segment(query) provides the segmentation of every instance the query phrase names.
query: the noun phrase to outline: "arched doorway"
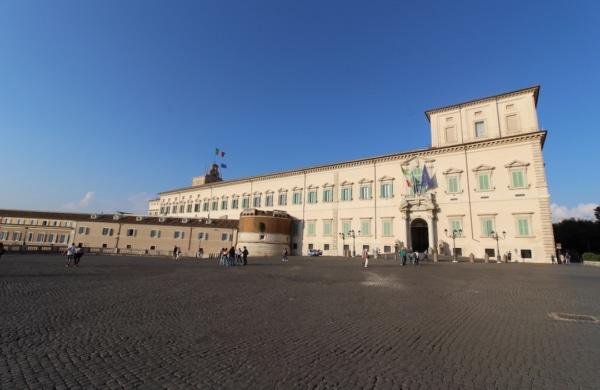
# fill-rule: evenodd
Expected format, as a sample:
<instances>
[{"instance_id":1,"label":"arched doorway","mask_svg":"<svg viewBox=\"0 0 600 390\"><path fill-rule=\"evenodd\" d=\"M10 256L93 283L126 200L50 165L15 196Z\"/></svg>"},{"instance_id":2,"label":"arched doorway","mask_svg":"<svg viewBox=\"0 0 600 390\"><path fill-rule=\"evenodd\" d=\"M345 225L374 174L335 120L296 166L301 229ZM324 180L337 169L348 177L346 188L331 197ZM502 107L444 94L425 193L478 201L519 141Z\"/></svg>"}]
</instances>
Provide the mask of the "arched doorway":
<instances>
[{"instance_id":1,"label":"arched doorway","mask_svg":"<svg viewBox=\"0 0 600 390\"><path fill-rule=\"evenodd\" d=\"M421 252L427 250L429 247L428 226L426 221L420 218L416 218L411 223L411 247L413 250Z\"/></svg>"}]
</instances>

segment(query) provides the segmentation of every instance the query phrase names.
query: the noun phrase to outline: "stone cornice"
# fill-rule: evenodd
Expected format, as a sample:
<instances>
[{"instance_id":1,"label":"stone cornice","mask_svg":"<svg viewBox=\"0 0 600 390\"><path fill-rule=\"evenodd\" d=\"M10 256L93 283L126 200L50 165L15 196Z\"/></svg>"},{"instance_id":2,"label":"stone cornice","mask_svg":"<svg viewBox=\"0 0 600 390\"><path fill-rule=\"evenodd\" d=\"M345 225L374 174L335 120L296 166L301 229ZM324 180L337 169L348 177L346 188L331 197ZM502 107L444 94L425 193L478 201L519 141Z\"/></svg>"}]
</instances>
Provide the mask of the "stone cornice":
<instances>
[{"instance_id":1,"label":"stone cornice","mask_svg":"<svg viewBox=\"0 0 600 390\"><path fill-rule=\"evenodd\" d=\"M543 144L546 136L546 130L541 130L533 132L492 139L477 141L455 145L422 149L401 153L397 153L337 163L323 165L312 167L262 175L254 176L231 180L211 183L198 186L185 187L168 191L160 192L159 195L171 195L206 189L217 188L234 184L239 184L263 181L287 177L323 172L339 169L351 168L383 163L396 161L403 163L414 158L423 158L432 159L436 156L441 154L461 152L467 150L472 150L517 143L538 140Z\"/></svg>"}]
</instances>

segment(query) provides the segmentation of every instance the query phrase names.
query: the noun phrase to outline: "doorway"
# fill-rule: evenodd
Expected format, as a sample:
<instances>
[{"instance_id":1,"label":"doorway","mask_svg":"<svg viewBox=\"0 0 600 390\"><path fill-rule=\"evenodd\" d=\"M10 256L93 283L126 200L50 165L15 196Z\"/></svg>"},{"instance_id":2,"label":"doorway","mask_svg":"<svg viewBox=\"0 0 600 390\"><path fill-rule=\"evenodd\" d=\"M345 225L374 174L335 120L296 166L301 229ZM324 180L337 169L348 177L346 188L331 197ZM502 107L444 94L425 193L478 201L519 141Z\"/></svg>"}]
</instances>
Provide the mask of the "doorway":
<instances>
[{"instance_id":1,"label":"doorway","mask_svg":"<svg viewBox=\"0 0 600 390\"><path fill-rule=\"evenodd\" d=\"M415 251L420 251L418 252L426 251L429 247L428 226L426 221L420 218L416 218L411 223L411 248Z\"/></svg>"}]
</instances>

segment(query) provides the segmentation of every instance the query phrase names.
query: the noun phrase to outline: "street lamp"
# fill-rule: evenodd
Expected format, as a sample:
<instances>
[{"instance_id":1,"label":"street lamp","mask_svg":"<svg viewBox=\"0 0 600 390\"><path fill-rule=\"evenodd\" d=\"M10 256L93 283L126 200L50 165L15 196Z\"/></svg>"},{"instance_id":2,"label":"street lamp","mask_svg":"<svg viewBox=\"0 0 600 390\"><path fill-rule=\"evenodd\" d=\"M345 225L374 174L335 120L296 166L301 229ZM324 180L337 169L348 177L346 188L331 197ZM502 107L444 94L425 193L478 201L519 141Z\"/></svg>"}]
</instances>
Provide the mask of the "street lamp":
<instances>
[{"instance_id":1,"label":"street lamp","mask_svg":"<svg viewBox=\"0 0 600 390\"><path fill-rule=\"evenodd\" d=\"M453 258L452 263L458 263L456 254L455 241L456 237L460 237L462 234L462 229L454 230L452 230L452 234L450 236L448 233L448 229L444 229L445 234L448 238L452 238L453 242L453 250L452 248L453 254Z\"/></svg>"},{"instance_id":2,"label":"street lamp","mask_svg":"<svg viewBox=\"0 0 600 390\"><path fill-rule=\"evenodd\" d=\"M497 243L497 253L496 260L497 264L501 259L499 247L499 241L500 237L498 233L499 232L491 231L491 238L495 239ZM502 238L505 238L506 234L506 232L504 231L502 231Z\"/></svg>"},{"instance_id":3,"label":"street lamp","mask_svg":"<svg viewBox=\"0 0 600 390\"><path fill-rule=\"evenodd\" d=\"M361 234L360 233L360 230L359 230L356 232L353 230L349 230L347 233L348 237L351 237L353 240L353 257L357 256L356 255L356 250L355 243L356 233Z\"/></svg>"}]
</instances>

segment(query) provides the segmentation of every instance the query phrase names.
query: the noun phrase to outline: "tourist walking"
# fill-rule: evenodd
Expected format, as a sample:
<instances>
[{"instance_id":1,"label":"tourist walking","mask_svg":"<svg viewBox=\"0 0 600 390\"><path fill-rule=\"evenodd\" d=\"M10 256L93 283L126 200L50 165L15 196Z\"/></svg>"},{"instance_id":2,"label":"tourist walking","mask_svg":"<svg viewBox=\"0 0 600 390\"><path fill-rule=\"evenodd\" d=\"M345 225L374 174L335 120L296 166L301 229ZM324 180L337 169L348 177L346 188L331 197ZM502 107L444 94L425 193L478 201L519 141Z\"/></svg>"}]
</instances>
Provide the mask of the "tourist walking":
<instances>
[{"instance_id":1,"label":"tourist walking","mask_svg":"<svg viewBox=\"0 0 600 390\"><path fill-rule=\"evenodd\" d=\"M369 259L368 249L364 248L363 251L362 257L364 261L364 268L368 268L368 257Z\"/></svg>"},{"instance_id":2,"label":"tourist walking","mask_svg":"<svg viewBox=\"0 0 600 390\"><path fill-rule=\"evenodd\" d=\"M247 260L249 253L245 245L243 248L242 254L243 262L243 266L246 266L247 264Z\"/></svg>"},{"instance_id":3,"label":"tourist walking","mask_svg":"<svg viewBox=\"0 0 600 390\"><path fill-rule=\"evenodd\" d=\"M420 262L426 259L426 252L425 250L421 252L417 252L415 258L415 265L419 265Z\"/></svg>"},{"instance_id":4,"label":"tourist walking","mask_svg":"<svg viewBox=\"0 0 600 390\"><path fill-rule=\"evenodd\" d=\"M287 247L285 248L284 249L282 253L282 262L287 262L288 260L288 251Z\"/></svg>"},{"instance_id":5,"label":"tourist walking","mask_svg":"<svg viewBox=\"0 0 600 390\"><path fill-rule=\"evenodd\" d=\"M204 255L203 248L199 248L196 255L196 258L200 258L199 259L203 258L203 253Z\"/></svg>"},{"instance_id":6,"label":"tourist walking","mask_svg":"<svg viewBox=\"0 0 600 390\"><path fill-rule=\"evenodd\" d=\"M81 259L84 254L84 248L82 247L82 243L79 243L77 247L75 249L74 260L74 264L77 268Z\"/></svg>"},{"instance_id":7,"label":"tourist walking","mask_svg":"<svg viewBox=\"0 0 600 390\"><path fill-rule=\"evenodd\" d=\"M76 251L76 248L74 243L73 243L67 248L66 253L67 261L65 266L67 267L67 268L71 266L71 262L73 261Z\"/></svg>"},{"instance_id":8,"label":"tourist walking","mask_svg":"<svg viewBox=\"0 0 600 390\"><path fill-rule=\"evenodd\" d=\"M4 244L2 243L0 243L0 258L1 260L2 256L5 252Z\"/></svg>"},{"instance_id":9,"label":"tourist walking","mask_svg":"<svg viewBox=\"0 0 600 390\"><path fill-rule=\"evenodd\" d=\"M241 248L237 248L236 255L236 260L237 264L242 265L243 263L242 256L242 250Z\"/></svg>"},{"instance_id":10,"label":"tourist walking","mask_svg":"<svg viewBox=\"0 0 600 390\"><path fill-rule=\"evenodd\" d=\"M570 264L571 262L571 256L569 252L567 252L565 256L565 258L566 264Z\"/></svg>"},{"instance_id":11,"label":"tourist walking","mask_svg":"<svg viewBox=\"0 0 600 390\"><path fill-rule=\"evenodd\" d=\"M174 260L177 260L178 248L179 247L175 246L174 247L172 255Z\"/></svg>"},{"instance_id":12,"label":"tourist walking","mask_svg":"<svg viewBox=\"0 0 600 390\"><path fill-rule=\"evenodd\" d=\"M405 248L404 247L400 250L399 254L401 262L401 266L405 266L406 264L407 256L407 252Z\"/></svg>"},{"instance_id":13,"label":"tourist walking","mask_svg":"<svg viewBox=\"0 0 600 390\"><path fill-rule=\"evenodd\" d=\"M231 264L231 265L235 266L236 264L236 254L235 247L232 246L229 250L228 254L229 260Z\"/></svg>"},{"instance_id":14,"label":"tourist walking","mask_svg":"<svg viewBox=\"0 0 600 390\"><path fill-rule=\"evenodd\" d=\"M219 255L219 264L222 266L228 266L228 262L227 262L225 257L224 248L221 248Z\"/></svg>"}]
</instances>

